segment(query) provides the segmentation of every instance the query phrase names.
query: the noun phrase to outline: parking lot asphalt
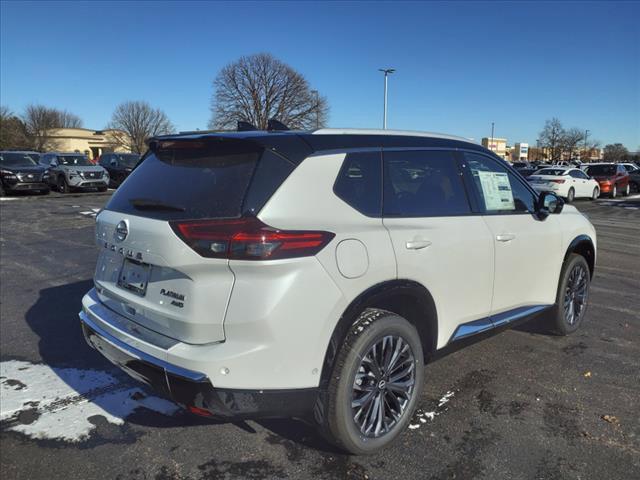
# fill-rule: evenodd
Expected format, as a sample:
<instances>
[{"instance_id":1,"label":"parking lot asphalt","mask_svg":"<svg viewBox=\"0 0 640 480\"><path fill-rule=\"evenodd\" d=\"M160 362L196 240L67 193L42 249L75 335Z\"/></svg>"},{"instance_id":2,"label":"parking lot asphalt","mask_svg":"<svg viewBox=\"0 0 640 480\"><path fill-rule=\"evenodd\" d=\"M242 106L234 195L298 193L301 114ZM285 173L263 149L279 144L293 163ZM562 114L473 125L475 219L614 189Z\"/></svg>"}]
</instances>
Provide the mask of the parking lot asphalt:
<instances>
[{"instance_id":1,"label":"parking lot asphalt","mask_svg":"<svg viewBox=\"0 0 640 480\"><path fill-rule=\"evenodd\" d=\"M14 197L0 201L0 337L1 389L0 476L4 479L225 479L229 478L352 479L640 479L640 198L575 202L577 207L590 217L598 232L598 262L585 324L573 337L547 336L536 322L508 330L433 362L426 367L425 389L412 424L395 445L372 457L351 457L336 451L302 421L278 420L223 423L201 419L185 414L128 378L86 345L81 335L77 313L82 295L90 288L97 252L93 243L94 213L104 205L110 194L52 194L46 197ZM529 256L544 255L544 251L530 251Z\"/></svg>"}]
</instances>

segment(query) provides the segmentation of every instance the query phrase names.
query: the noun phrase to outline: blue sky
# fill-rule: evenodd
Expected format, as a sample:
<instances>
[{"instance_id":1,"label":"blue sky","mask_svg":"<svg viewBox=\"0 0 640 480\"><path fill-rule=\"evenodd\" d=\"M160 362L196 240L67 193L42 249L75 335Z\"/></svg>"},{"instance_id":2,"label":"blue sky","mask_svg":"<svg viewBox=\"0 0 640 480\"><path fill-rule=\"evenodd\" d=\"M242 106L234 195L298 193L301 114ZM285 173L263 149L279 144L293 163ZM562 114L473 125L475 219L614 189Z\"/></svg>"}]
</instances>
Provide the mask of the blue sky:
<instances>
[{"instance_id":1,"label":"blue sky","mask_svg":"<svg viewBox=\"0 0 640 480\"><path fill-rule=\"evenodd\" d=\"M0 101L19 114L28 103L40 103L66 109L81 116L87 128L104 128L118 102L142 99L165 111L180 131L207 127L213 79L221 67L243 55L268 51L304 74L313 86L329 99L331 127L381 127L383 79L377 68L391 66L398 70L390 79L388 127L452 133L478 139L490 135L491 121L495 122L495 136L534 144L546 118L557 116L566 126L586 129L603 144L621 142L634 151L640 147L640 2L472 2L429 3L409 2L299 2L174 3L144 2L33 3L1 2Z\"/></svg>"}]
</instances>

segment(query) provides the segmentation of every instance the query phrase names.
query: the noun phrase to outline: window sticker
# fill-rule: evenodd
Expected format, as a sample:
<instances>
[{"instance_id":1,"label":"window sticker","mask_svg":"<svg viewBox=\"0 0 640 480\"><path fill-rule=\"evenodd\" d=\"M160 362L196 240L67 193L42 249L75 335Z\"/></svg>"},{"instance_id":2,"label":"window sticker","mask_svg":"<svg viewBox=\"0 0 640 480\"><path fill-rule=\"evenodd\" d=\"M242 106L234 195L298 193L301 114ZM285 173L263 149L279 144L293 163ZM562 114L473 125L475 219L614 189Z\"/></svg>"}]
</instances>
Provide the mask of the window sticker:
<instances>
[{"instance_id":1,"label":"window sticker","mask_svg":"<svg viewBox=\"0 0 640 480\"><path fill-rule=\"evenodd\" d=\"M482 190L487 210L515 210L515 206L513 194L507 173L500 172L480 171L475 172L478 176Z\"/></svg>"}]
</instances>

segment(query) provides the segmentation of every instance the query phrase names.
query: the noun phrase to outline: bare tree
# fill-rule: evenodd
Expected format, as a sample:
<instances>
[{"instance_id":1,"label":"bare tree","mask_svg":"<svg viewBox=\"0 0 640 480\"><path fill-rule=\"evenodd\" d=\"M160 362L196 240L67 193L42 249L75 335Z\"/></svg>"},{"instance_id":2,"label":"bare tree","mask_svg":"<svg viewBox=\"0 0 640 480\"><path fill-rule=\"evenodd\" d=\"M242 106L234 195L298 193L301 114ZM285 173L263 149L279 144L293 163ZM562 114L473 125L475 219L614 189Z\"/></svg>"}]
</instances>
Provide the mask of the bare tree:
<instances>
[{"instance_id":1,"label":"bare tree","mask_svg":"<svg viewBox=\"0 0 640 480\"><path fill-rule=\"evenodd\" d=\"M48 148L55 148L48 137L48 130L60 128L82 128L82 120L78 116L67 111L49 107L42 105L28 105L23 116L23 120L29 135L33 140L33 145L36 150L42 151Z\"/></svg>"},{"instance_id":2,"label":"bare tree","mask_svg":"<svg viewBox=\"0 0 640 480\"><path fill-rule=\"evenodd\" d=\"M603 157L604 161L609 162L618 162L625 161L629 155L629 151L620 142L615 144L609 144L604 147L604 153Z\"/></svg>"},{"instance_id":3,"label":"bare tree","mask_svg":"<svg viewBox=\"0 0 640 480\"><path fill-rule=\"evenodd\" d=\"M0 106L0 150L13 149L32 149L32 140L28 137L26 127L23 121L17 116L6 106Z\"/></svg>"},{"instance_id":4,"label":"bare tree","mask_svg":"<svg viewBox=\"0 0 640 480\"><path fill-rule=\"evenodd\" d=\"M260 129L266 129L269 118L274 118L293 129L309 129L326 126L329 108L326 98L319 95L316 90L311 90L308 82L303 75L269 54L263 53L249 56L244 56L223 68L213 82L215 91L211 105L212 117L208 126L213 129L234 129L238 121L248 122Z\"/></svg>"},{"instance_id":5,"label":"bare tree","mask_svg":"<svg viewBox=\"0 0 640 480\"><path fill-rule=\"evenodd\" d=\"M127 101L117 106L113 114L110 122L108 128L116 130L111 134L116 144L136 153L143 153L146 149L146 140L157 135L169 134L175 131L174 127L167 116L162 110L152 108L148 102L142 101Z\"/></svg>"},{"instance_id":6,"label":"bare tree","mask_svg":"<svg viewBox=\"0 0 640 480\"><path fill-rule=\"evenodd\" d=\"M572 160L574 155L579 149L581 145L579 144L584 144L585 134L584 130L576 127L570 129L565 131L561 138L561 144L563 151L566 156L567 160Z\"/></svg>"},{"instance_id":7,"label":"bare tree","mask_svg":"<svg viewBox=\"0 0 640 480\"><path fill-rule=\"evenodd\" d=\"M559 119L554 117L550 120L547 120L543 129L539 134L540 146L548 149L550 154L550 160L556 162L561 159L562 151L562 143L565 131Z\"/></svg>"}]
</instances>

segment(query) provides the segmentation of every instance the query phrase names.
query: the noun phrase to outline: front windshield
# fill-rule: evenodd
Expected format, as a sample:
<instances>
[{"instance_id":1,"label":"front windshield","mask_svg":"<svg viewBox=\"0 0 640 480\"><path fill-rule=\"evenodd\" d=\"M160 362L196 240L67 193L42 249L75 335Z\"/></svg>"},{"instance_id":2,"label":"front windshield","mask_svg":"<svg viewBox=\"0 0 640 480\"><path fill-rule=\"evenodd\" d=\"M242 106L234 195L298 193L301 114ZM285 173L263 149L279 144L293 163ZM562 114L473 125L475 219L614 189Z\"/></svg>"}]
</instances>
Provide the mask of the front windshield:
<instances>
[{"instance_id":1,"label":"front windshield","mask_svg":"<svg viewBox=\"0 0 640 480\"><path fill-rule=\"evenodd\" d=\"M0 153L0 165L7 167L29 167L36 166L38 161L37 154L16 153L12 152L5 153Z\"/></svg>"},{"instance_id":2,"label":"front windshield","mask_svg":"<svg viewBox=\"0 0 640 480\"><path fill-rule=\"evenodd\" d=\"M586 168L586 173L591 176L608 176L616 174L616 165L594 165Z\"/></svg>"},{"instance_id":3,"label":"front windshield","mask_svg":"<svg viewBox=\"0 0 640 480\"><path fill-rule=\"evenodd\" d=\"M115 157L120 165L131 168L135 167L139 160L140 156L136 154L119 154L115 156Z\"/></svg>"},{"instance_id":4,"label":"front windshield","mask_svg":"<svg viewBox=\"0 0 640 480\"><path fill-rule=\"evenodd\" d=\"M543 169L535 173L535 175L544 175L557 176L561 176L565 174L566 170L564 169Z\"/></svg>"},{"instance_id":5,"label":"front windshield","mask_svg":"<svg viewBox=\"0 0 640 480\"><path fill-rule=\"evenodd\" d=\"M92 166L93 164L89 161L87 157L83 155L57 155L57 159L60 165L64 165L87 166Z\"/></svg>"}]
</instances>

